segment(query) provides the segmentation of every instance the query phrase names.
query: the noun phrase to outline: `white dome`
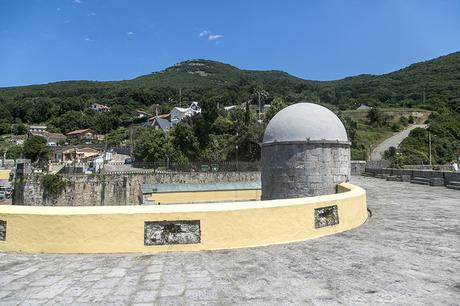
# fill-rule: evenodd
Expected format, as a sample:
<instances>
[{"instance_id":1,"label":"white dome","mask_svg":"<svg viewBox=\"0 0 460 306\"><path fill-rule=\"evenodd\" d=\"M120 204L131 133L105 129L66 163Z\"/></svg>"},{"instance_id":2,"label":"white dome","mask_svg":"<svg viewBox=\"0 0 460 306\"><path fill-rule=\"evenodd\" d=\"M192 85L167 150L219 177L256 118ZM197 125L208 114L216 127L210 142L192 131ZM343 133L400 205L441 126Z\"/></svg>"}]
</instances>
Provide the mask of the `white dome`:
<instances>
[{"instance_id":1,"label":"white dome","mask_svg":"<svg viewBox=\"0 0 460 306\"><path fill-rule=\"evenodd\" d=\"M331 142L348 143L348 137L344 126L340 119L330 110L317 104L301 102L287 107L276 114L268 124L264 134L263 144L278 142L308 141L315 142Z\"/></svg>"}]
</instances>

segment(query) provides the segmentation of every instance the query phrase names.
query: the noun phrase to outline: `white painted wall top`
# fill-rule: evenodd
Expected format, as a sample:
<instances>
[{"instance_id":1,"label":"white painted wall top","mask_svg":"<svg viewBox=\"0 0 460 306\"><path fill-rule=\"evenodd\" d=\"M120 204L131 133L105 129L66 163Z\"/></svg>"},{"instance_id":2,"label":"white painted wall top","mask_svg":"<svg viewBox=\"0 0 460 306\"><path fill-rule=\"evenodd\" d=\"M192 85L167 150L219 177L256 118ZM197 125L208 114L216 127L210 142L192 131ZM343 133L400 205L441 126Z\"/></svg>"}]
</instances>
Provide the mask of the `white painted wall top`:
<instances>
[{"instance_id":1,"label":"white painted wall top","mask_svg":"<svg viewBox=\"0 0 460 306\"><path fill-rule=\"evenodd\" d=\"M308 141L348 142L347 134L344 126L340 119L330 110L317 104L300 102L287 107L276 114L269 123L265 131L263 141L264 144L279 142Z\"/></svg>"}]
</instances>

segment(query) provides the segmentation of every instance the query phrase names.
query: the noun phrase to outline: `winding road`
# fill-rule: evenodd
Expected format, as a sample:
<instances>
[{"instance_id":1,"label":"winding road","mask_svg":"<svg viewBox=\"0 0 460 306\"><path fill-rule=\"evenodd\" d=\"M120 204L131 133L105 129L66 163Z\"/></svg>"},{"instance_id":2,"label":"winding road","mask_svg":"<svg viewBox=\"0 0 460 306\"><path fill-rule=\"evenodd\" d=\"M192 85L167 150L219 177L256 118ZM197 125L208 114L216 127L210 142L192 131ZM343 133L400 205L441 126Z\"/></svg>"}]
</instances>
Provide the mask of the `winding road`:
<instances>
[{"instance_id":1,"label":"winding road","mask_svg":"<svg viewBox=\"0 0 460 306\"><path fill-rule=\"evenodd\" d=\"M418 128L427 128L427 124L414 124L416 125L412 125L404 130L388 138L381 143L372 151L371 156L371 160L376 161L376 160L380 160L383 158L384 152L390 148L392 146L396 148L397 148L404 139L409 136L409 134L413 129Z\"/></svg>"}]
</instances>

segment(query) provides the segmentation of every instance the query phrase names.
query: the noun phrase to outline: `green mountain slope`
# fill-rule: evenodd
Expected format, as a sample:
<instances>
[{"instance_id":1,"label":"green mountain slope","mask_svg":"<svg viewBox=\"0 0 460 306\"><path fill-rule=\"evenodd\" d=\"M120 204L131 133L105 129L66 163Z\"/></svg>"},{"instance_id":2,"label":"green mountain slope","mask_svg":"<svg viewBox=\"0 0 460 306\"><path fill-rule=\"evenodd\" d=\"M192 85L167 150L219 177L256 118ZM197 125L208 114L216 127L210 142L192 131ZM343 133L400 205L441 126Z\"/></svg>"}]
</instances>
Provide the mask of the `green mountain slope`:
<instances>
[{"instance_id":1,"label":"green mountain slope","mask_svg":"<svg viewBox=\"0 0 460 306\"><path fill-rule=\"evenodd\" d=\"M458 98L460 90L460 51L435 59L415 64L400 70L384 75L361 75L334 81L315 81L303 80L280 71L258 71L242 70L230 65L208 60L190 60L175 65L164 70L130 80L109 82L79 81L67 81L38 85L4 88L0 88L0 99L5 100L32 97L81 97L84 101L90 98L114 100L107 102L117 103L117 98L128 97L141 106L156 103L162 104L169 100L177 100L180 87L185 99L213 98L222 100L222 104L231 104L248 99L254 86L262 86L270 95L270 99L277 95L282 96L291 104L299 100L306 100L336 105L343 109L354 108L361 103L376 105L413 107L418 106L433 108Z\"/></svg>"}]
</instances>

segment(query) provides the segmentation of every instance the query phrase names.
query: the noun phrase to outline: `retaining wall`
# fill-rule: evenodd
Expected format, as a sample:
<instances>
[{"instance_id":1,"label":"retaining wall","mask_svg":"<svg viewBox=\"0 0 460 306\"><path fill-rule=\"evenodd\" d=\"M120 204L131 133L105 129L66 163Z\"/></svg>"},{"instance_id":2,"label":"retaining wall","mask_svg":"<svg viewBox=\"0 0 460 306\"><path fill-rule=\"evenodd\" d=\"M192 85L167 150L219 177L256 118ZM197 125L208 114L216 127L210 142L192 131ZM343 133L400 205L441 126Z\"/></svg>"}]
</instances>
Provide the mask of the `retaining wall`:
<instances>
[{"instance_id":1,"label":"retaining wall","mask_svg":"<svg viewBox=\"0 0 460 306\"><path fill-rule=\"evenodd\" d=\"M41 175L36 174L26 176L15 185L15 192L12 204L19 205L42 206L106 206L129 205L138 205L141 203L142 195L140 188L142 184L175 183L201 183L224 182L237 182L260 181L260 172L180 172L158 173L144 172L144 173L92 175L69 175L63 176L67 183L65 189L57 195L47 193L41 182Z\"/></svg>"},{"instance_id":2,"label":"retaining wall","mask_svg":"<svg viewBox=\"0 0 460 306\"><path fill-rule=\"evenodd\" d=\"M103 207L35 207L6 205L0 207L0 251L52 253L97 253L142 252L193 251L250 247L298 241L332 234L352 229L364 223L367 218L366 194L363 189L348 183L338 185L339 193L314 197L263 201L215 203L205 204L136 206L128 207L117 206Z\"/></svg>"}]
</instances>

